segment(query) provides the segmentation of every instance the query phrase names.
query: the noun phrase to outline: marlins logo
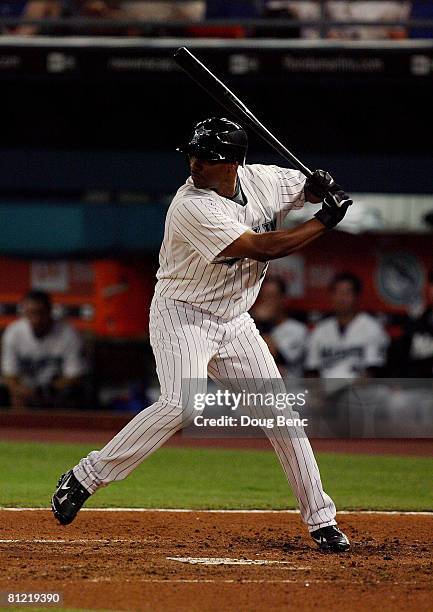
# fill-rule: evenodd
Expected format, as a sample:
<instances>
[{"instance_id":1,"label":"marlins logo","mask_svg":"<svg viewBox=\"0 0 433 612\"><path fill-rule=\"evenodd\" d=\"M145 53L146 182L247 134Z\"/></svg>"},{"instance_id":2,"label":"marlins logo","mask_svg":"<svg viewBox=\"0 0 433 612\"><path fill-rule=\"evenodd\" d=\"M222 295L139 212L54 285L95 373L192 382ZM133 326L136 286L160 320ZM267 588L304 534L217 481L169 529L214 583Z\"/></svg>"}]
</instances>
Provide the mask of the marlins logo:
<instances>
[{"instance_id":1,"label":"marlins logo","mask_svg":"<svg viewBox=\"0 0 433 612\"><path fill-rule=\"evenodd\" d=\"M423 270L417 258L412 253L398 252L394 252L383 256L380 260L377 275L377 286L380 294L383 299L390 304L398 306L413 304L421 299L423 283Z\"/></svg>"},{"instance_id":2,"label":"marlins logo","mask_svg":"<svg viewBox=\"0 0 433 612\"><path fill-rule=\"evenodd\" d=\"M207 129L203 126L199 126L195 131L193 136L191 140L191 144L198 144L203 136L209 136L212 134L212 130L208 129Z\"/></svg>"},{"instance_id":3,"label":"marlins logo","mask_svg":"<svg viewBox=\"0 0 433 612\"><path fill-rule=\"evenodd\" d=\"M266 222L262 224L251 228L255 233L264 233L274 231L276 227L276 222L272 220ZM241 260L241 258L232 258L228 259L218 258L212 263L217 263L229 266L230 267L237 262ZM263 272L261 278L265 275Z\"/></svg>"}]
</instances>

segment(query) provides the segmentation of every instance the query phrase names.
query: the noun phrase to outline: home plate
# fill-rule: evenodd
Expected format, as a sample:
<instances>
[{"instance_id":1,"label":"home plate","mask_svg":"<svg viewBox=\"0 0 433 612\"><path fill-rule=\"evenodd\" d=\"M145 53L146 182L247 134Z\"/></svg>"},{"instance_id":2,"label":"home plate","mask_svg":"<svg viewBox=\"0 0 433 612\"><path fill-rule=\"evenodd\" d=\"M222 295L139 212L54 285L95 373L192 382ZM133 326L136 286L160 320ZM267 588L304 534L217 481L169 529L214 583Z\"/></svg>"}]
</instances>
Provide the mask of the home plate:
<instances>
[{"instance_id":1,"label":"home plate","mask_svg":"<svg viewBox=\"0 0 433 612\"><path fill-rule=\"evenodd\" d=\"M312 568L309 566L294 566L293 562L287 561L274 560L237 558L229 558L187 557L165 557L169 560L190 564L215 565L281 565L285 566L284 569L295 570L308 570Z\"/></svg>"}]
</instances>

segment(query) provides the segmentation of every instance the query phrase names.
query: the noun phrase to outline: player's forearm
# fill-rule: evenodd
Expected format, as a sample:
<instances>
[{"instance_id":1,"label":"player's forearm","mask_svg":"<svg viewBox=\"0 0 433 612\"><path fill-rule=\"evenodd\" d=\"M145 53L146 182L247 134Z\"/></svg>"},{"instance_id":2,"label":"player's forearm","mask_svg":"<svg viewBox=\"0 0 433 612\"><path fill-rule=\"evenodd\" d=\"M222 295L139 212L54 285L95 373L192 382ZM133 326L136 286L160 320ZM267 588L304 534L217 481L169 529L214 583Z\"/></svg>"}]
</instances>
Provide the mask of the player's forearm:
<instances>
[{"instance_id":1,"label":"player's forearm","mask_svg":"<svg viewBox=\"0 0 433 612\"><path fill-rule=\"evenodd\" d=\"M275 231L257 235L254 241L257 251L257 255L255 258L261 261L265 261L280 258L288 255L298 250L319 237L325 233L326 229L322 223L315 219L312 219L292 229Z\"/></svg>"}]
</instances>

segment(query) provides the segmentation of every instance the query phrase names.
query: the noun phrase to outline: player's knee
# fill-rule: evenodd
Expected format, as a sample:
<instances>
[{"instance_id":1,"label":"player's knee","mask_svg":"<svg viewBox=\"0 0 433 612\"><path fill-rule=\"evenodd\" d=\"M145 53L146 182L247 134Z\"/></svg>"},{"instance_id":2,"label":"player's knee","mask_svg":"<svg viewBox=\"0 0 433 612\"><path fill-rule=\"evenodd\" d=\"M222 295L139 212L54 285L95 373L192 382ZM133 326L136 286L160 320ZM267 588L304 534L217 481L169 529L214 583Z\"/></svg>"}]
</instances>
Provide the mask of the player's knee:
<instances>
[{"instance_id":1,"label":"player's knee","mask_svg":"<svg viewBox=\"0 0 433 612\"><path fill-rule=\"evenodd\" d=\"M182 410L182 404L181 395L175 394L161 394L159 398L158 403L164 405L172 411L174 412Z\"/></svg>"},{"instance_id":2,"label":"player's knee","mask_svg":"<svg viewBox=\"0 0 433 612\"><path fill-rule=\"evenodd\" d=\"M159 403L165 406L167 411L169 411L170 415L174 417L178 417L183 420L188 420L193 412L193 406L184 398L180 395L176 395L172 394L168 395L166 394L162 394L159 399Z\"/></svg>"}]
</instances>

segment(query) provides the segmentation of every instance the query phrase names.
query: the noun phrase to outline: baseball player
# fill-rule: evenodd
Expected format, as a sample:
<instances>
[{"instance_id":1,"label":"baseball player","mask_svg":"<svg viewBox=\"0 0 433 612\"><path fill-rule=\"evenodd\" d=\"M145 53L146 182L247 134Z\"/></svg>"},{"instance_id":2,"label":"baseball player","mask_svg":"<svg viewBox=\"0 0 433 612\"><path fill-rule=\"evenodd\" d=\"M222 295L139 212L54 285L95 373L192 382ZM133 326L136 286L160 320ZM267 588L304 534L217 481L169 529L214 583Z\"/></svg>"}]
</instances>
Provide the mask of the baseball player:
<instances>
[{"instance_id":1,"label":"baseball player","mask_svg":"<svg viewBox=\"0 0 433 612\"><path fill-rule=\"evenodd\" d=\"M323 378L335 378L347 381L368 375L373 376L384 366L388 341L388 337L381 324L369 314L359 311L358 303L362 290L362 283L358 277L348 272L343 272L336 275L330 286L335 315L325 319L316 326L310 337L307 356L307 370L312 374L319 375Z\"/></svg>"},{"instance_id":2,"label":"baseball player","mask_svg":"<svg viewBox=\"0 0 433 612\"><path fill-rule=\"evenodd\" d=\"M11 404L16 408L31 407L75 407L83 398L83 381L87 368L86 361L83 355L83 344L79 335L70 324L63 320L53 320L52 303L49 295L41 291L31 290L24 297L22 304L23 316L9 325L5 330L1 342L1 373L5 384L9 392Z\"/></svg>"},{"instance_id":3,"label":"baseball player","mask_svg":"<svg viewBox=\"0 0 433 612\"><path fill-rule=\"evenodd\" d=\"M186 154L191 175L175 195L167 214L156 287L150 313L150 336L162 392L158 401L137 415L101 450L92 452L61 477L52 499L52 511L62 525L71 523L84 502L100 487L125 478L144 460L185 424L183 409L188 403L182 383L186 379L231 379L281 379L273 357L248 312L256 299L270 260L286 256L334 228L342 219L352 201L328 173L318 169L308 181L300 171L269 165L246 165L247 135L241 126L227 119L214 117L196 123L190 140L180 150ZM295 435L286 425L266 430L299 503L301 515L313 539L322 550L345 551L349 548L349 539L337 528L335 504L323 490L317 464L306 435ZM291 230L281 229L283 220L290 211L302 207L305 201L324 202L314 218Z\"/></svg>"}]
</instances>

